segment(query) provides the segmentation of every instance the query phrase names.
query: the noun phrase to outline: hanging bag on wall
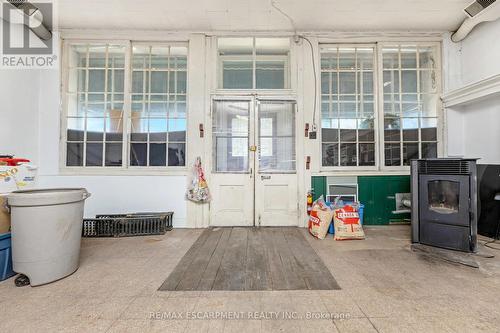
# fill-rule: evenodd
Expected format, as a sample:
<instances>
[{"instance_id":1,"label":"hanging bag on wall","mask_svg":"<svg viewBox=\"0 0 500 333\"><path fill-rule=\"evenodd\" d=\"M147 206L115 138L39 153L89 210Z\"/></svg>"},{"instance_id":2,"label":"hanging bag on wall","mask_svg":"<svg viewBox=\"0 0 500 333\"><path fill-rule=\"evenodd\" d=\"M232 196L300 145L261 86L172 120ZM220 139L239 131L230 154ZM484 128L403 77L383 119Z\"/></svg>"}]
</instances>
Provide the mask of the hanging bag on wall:
<instances>
[{"instance_id":1,"label":"hanging bag on wall","mask_svg":"<svg viewBox=\"0 0 500 333\"><path fill-rule=\"evenodd\" d=\"M209 190L208 185L205 178L200 156L199 158L198 156L193 166L188 187L186 194L186 198L191 201L200 203L209 202L211 198Z\"/></svg>"}]
</instances>

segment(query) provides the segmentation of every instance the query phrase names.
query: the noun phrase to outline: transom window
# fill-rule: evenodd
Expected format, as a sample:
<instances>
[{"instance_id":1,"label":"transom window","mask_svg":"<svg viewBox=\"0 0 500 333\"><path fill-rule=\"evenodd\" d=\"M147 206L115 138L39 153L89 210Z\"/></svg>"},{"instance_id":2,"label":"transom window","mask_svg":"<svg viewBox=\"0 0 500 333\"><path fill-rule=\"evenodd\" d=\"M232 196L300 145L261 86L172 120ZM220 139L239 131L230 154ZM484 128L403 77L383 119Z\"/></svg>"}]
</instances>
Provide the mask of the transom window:
<instances>
[{"instance_id":1,"label":"transom window","mask_svg":"<svg viewBox=\"0 0 500 333\"><path fill-rule=\"evenodd\" d=\"M290 38L264 38L242 37L240 38L229 37L225 38L218 38L218 88L225 89L290 89L289 68L289 62L290 42Z\"/></svg>"},{"instance_id":2,"label":"transom window","mask_svg":"<svg viewBox=\"0 0 500 333\"><path fill-rule=\"evenodd\" d=\"M157 45L133 44L129 42L121 45L107 44L69 43L66 49L67 56L67 80L65 84L66 108L66 167L146 167L185 166L186 149L187 89L187 47L182 45ZM126 86L131 86L128 92Z\"/></svg>"},{"instance_id":3,"label":"transom window","mask_svg":"<svg viewBox=\"0 0 500 333\"><path fill-rule=\"evenodd\" d=\"M400 45L346 46L321 46L321 87L322 167L353 167L376 168L381 160L382 167L404 167L409 165L411 159L431 157L438 157L438 143L439 71L437 59L438 46L432 45L405 44ZM375 59L381 59L381 68Z\"/></svg>"}]
</instances>

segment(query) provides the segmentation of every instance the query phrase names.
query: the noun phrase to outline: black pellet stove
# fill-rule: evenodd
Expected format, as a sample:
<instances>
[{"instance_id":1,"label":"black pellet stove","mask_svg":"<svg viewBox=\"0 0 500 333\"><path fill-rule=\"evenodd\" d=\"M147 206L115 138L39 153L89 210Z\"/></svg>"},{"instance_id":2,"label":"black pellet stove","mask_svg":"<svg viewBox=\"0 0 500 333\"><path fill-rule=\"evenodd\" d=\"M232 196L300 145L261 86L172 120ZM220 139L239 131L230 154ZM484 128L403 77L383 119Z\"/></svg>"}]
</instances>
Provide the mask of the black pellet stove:
<instances>
[{"instance_id":1,"label":"black pellet stove","mask_svg":"<svg viewBox=\"0 0 500 333\"><path fill-rule=\"evenodd\" d=\"M413 160L411 164L412 183L411 185L412 197L412 242L443 248L468 252L476 252L477 248L477 182L476 159L441 158Z\"/></svg>"}]
</instances>

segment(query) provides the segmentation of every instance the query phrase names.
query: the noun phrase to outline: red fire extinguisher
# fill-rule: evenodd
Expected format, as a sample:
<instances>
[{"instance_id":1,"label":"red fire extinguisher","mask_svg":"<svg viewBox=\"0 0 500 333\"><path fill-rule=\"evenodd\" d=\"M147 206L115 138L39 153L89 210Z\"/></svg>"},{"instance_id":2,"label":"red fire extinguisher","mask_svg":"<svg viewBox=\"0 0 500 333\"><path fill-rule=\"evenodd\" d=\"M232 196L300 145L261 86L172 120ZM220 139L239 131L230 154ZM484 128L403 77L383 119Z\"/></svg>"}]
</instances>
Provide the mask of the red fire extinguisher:
<instances>
[{"instance_id":1,"label":"red fire extinguisher","mask_svg":"<svg viewBox=\"0 0 500 333\"><path fill-rule=\"evenodd\" d=\"M307 213L309 216L312 210L313 202L313 192L312 190L307 192Z\"/></svg>"}]
</instances>

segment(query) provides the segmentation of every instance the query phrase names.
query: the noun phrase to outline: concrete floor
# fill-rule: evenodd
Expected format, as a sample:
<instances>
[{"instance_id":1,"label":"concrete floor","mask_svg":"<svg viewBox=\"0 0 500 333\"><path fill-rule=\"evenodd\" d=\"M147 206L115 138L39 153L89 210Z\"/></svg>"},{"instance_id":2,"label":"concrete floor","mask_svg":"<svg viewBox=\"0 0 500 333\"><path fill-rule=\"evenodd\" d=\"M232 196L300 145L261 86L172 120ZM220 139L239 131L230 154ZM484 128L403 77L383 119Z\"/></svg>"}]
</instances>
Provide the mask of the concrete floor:
<instances>
[{"instance_id":1,"label":"concrete floor","mask_svg":"<svg viewBox=\"0 0 500 333\"><path fill-rule=\"evenodd\" d=\"M481 269L475 269L434 259L409 251L410 230L408 226L388 226L384 227L366 227L367 240L337 242L330 238L320 241L306 235L308 240L329 268L342 289L337 291L177 292L156 291L203 230L177 229L162 236L115 239L84 239L82 245L81 268L70 277L46 286L15 288L13 278L0 283L0 332L208 332L471 332L500 332L500 258L480 259ZM202 316L233 315L233 319L204 320ZM283 320L285 314L294 319ZM248 319L250 311L254 318Z\"/></svg>"}]
</instances>

